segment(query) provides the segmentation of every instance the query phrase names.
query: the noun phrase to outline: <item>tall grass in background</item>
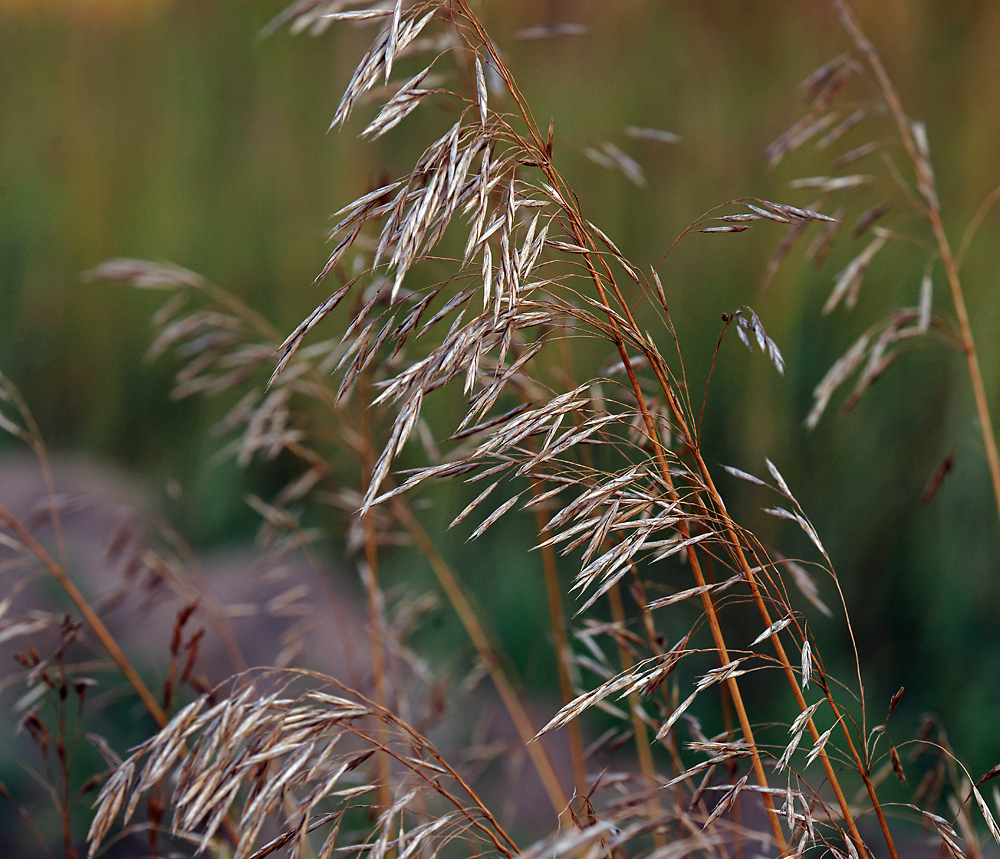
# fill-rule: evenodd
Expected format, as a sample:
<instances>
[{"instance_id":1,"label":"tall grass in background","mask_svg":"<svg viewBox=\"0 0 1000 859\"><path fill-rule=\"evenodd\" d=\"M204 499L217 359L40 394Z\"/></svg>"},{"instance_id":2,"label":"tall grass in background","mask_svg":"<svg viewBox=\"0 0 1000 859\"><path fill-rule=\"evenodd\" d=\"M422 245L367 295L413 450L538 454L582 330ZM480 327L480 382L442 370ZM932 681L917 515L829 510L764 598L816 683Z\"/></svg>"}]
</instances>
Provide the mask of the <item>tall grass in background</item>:
<instances>
[{"instance_id":1,"label":"tall grass in background","mask_svg":"<svg viewBox=\"0 0 1000 859\"><path fill-rule=\"evenodd\" d=\"M22 721L48 762L67 855L74 854L73 793L66 752L92 683L66 656L84 630L115 664L160 730L123 758L113 739L90 738L110 763L90 828L91 850L139 838L152 853L198 846L224 856L470 853L546 855L902 855L918 837L957 857L982 855L978 822L1000 838L983 786L998 770L975 777L964 769L933 722L914 741L893 735L890 717L902 699L867 696L847 602L821 535L784 477L780 449L756 464L722 465L706 443L729 340L735 337L780 375L786 360L746 298L727 310L708 346L684 341L670 311L686 287L670 278L674 250L702 241L697 252L717 256L740 234L767 226L785 231L763 278L768 283L798 245L820 263L848 230L867 242L835 278L824 311L855 305L874 260L895 243L927 263L911 304L891 311L856 340L815 387L807 424L814 427L843 385L852 408L903 350L931 338L955 347L964 364L987 474L1000 516L1000 474L987 394L960 273L965 250L998 194L989 196L956 249L948 242L925 128L908 117L885 67L846 4L833 0L851 47L802 82L807 114L766 150L775 166L808 144L830 155L830 170L792 182L816 198L790 203L749 197L722 203L695 219L659 258L641 264L625 255L560 172L560 128L537 118L477 11L464 1L359 5L309 0L294 5L271 25L321 35L330 25L374 27L375 39L352 76L333 122L340 127L373 100L379 107L361 137L381 139L419 110L437 136L402 178L386 177L336 214L330 257L317 278L330 293L287 337L241 300L181 266L116 258L89 276L167 292L151 354L178 354L177 397L239 395L220 427L235 462L279 461L292 478L269 499L254 498L270 550L307 547L322 535L323 507L340 511L366 600L370 672L358 689L300 667L242 672L216 686L198 680L193 597L177 614L164 690L154 695L64 567L15 515L0 507L17 562L41 566L68 592L83 623L66 617L53 655L29 648L17 655L34 691ZM423 559L477 654L473 674L487 676L532 767L506 790L516 796L538 783L549 806L547 835L521 804L507 817L462 765L497 751L482 739L452 758L430 737L445 714L473 705L444 703L427 663L406 647L420 607L383 587L383 567L402 545ZM531 527L551 645L531 658L550 661L560 704L544 718L497 641L489 604L479 604L426 525L425 502L456 500L449 526L475 540L509 517ZM738 490L752 492L770 517L791 523L803 540L784 554L743 524L724 499ZM853 666L835 677L812 626L834 616L853 648ZM27 406L9 383L7 429L30 444L44 467L48 458ZM641 166L611 141L584 148L589 159L635 183L646 182ZM670 145L670 131L644 125L624 130L633 139ZM710 353L709 372L694 382L684 358L693 349ZM924 488L930 502L951 465L947 458ZM855 194L875 188L880 199L858 211ZM186 573L179 564L169 577L180 596ZM565 738L566 764L553 754L555 733ZM59 505L47 508L58 539ZM225 637L224 615L208 616Z\"/></svg>"}]
</instances>

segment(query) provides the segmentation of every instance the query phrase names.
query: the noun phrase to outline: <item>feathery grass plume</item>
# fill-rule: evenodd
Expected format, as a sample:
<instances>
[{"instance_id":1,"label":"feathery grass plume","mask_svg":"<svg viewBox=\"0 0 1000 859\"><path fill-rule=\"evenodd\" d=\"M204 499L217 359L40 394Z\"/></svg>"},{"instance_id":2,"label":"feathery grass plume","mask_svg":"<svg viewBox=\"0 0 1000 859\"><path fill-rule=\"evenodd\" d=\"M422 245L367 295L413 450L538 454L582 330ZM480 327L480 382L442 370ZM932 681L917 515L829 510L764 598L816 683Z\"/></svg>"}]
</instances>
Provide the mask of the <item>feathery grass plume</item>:
<instances>
[{"instance_id":1,"label":"feathery grass plume","mask_svg":"<svg viewBox=\"0 0 1000 859\"><path fill-rule=\"evenodd\" d=\"M169 790L174 830L203 848L255 859L283 849L294 855L442 856L453 850L504 856L744 855L747 819L762 813L767 830L751 835L768 855L799 856L819 849L860 859L876 852L856 821L874 817L891 857L899 859L878 789L877 732L870 731L862 678L843 683L828 675L802 603L784 583L787 571L810 604L827 612L805 562L782 558L732 518L708 464L657 265L648 279L585 214L553 158L554 129L543 134L495 42L467 0L343 3L338 0L299 0L272 25L319 33L333 22L373 22L378 29L335 111L334 125L344 125L368 93L407 62L423 69L395 88L361 134L381 137L415 110L443 104L454 122L422 151L410 173L368 191L337 213L332 252L316 281L332 276L341 283L284 341L243 306L163 312L154 354L171 347L189 360L178 377L178 395L215 394L249 381L277 353L271 380L244 395L223 424L239 434L228 451L244 462L290 452L304 468L277 500L256 504L271 524L281 522L288 505L334 482L320 419L330 420L357 461L354 485L335 494L337 504L351 508L353 539L368 600L373 662L370 695L313 675L282 673L217 689L185 707L119 766L104 787L91 831L92 852L148 793ZM380 549L404 533L424 554L501 696L553 806L553 837L519 847L478 792L398 710L407 704L382 661L392 641L378 567ZM409 499L441 479L464 481L474 496L450 521L476 538L519 507L532 509L548 598L562 706L540 729L518 695L483 616L419 523ZM813 140L825 150L874 108L831 108L863 66L844 54L803 82L809 114L768 148L772 163ZM721 204L693 221L676 241L701 233L715 243L767 219L787 228L782 255L814 221L823 229L817 255L836 242L840 220L817 209L749 197ZM882 372L903 332L931 327L929 286L917 310L862 338L819 387L811 421L817 420L836 388L864 363L857 396ZM839 583L821 539L776 465L767 459L771 483L734 467L728 473L783 498L767 512L802 529L842 608ZM617 726L590 749L632 743L634 766L595 775L578 723L598 709ZM97 275L198 291L220 305L227 299L194 275L170 268L117 261ZM880 226L867 249L842 272L830 304L853 304L866 269L895 233ZM783 371L784 359L756 313L745 305L725 321ZM838 195L871 183L869 174L835 174L871 151L846 154L828 175L807 178L798 186ZM909 122L904 128L924 205L938 205L924 133ZM577 338L609 355L605 375L577 379L566 343ZM789 729L761 723L747 703L783 694L797 712ZM639 165L609 142L589 156L644 183ZM572 774L560 772L544 751L545 734L568 731ZM346 330L326 343L307 344L341 304L352 308ZM886 98L891 93L843 2L833 0ZM636 318L637 299L652 295L662 332L650 334ZM723 733L706 738L695 714L700 706L722 714ZM445 388L457 391L461 414L427 416ZM931 820L947 850L959 841L951 825ZM991 830L995 827L977 787L970 791ZM672 142L665 134L634 128L630 136ZM425 87L432 67L443 83ZM572 572L567 595L559 566Z\"/></svg>"},{"instance_id":2,"label":"feathery grass plume","mask_svg":"<svg viewBox=\"0 0 1000 859\"><path fill-rule=\"evenodd\" d=\"M366 698L329 679L306 674L264 675L233 681L232 689L202 696L178 712L163 732L136 748L103 787L90 833L93 856L121 808L127 823L143 794L170 784L174 817L171 829L205 849L222 836L221 825L235 805L240 810L232 816L239 835L235 848L237 856L265 856L287 846L297 856L307 849L309 833L321 829L327 834L319 855L330 855L334 848L376 856L428 851L435 855L454 838L509 857L515 852L514 842L424 736L414 728ZM372 842L367 829L352 836L351 810L365 810L379 787L366 777L363 765L378 750L394 760L392 804L380 811ZM254 851L269 818L279 818L281 834ZM296 679L313 681L318 688L290 691ZM431 794L444 810L435 812L423 800ZM368 726L373 720L387 730L379 732ZM337 840L343 829L346 843Z\"/></svg>"}]
</instances>

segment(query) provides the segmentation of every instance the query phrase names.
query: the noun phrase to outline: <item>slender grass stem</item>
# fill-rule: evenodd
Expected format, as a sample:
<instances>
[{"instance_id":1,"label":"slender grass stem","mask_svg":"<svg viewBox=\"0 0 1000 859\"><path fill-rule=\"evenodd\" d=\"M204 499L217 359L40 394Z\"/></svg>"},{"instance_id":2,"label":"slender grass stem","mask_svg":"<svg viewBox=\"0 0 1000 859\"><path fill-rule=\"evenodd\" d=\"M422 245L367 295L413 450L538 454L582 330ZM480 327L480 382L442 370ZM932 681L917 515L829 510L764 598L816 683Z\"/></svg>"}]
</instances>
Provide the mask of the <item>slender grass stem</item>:
<instances>
[{"instance_id":1,"label":"slender grass stem","mask_svg":"<svg viewBox=\"0 0 1000 859\"><path fill-rule=\"evenodd\" d=\"M167 725L167 716L115 639L79 589L62 568L5 505L0 504L0 517L42 564L68 595L109 655L121 671L159 727Z\"/></svg>"},{"instance_id":2,"label":"slender grass stem","mask_svg":"<svg viewBox=\"0 0 1000 859\"><path fill-rule=\"evenodd\" d=\"M427 559L474 646L517 730L539 775L554 810L559 817L568 816L568 799L544 745L540 742L531 742L537 730L508 675L502 668L498 649L491 641L470 598L430 537L420 524L404 500L398 496L392 499L394 512Z\"/></svg>"},{"instance_id":3,"label":"slender grass stem","mask_svg":"<svg viewBox=\"0 0 1000 859\"><path fill-rule=\"evenodd\" d=\"M692 447L691 452L697 464L700 475L722 519L729 538L727 544L734 555L742 575L749 585L753 599L766 628L771 626L773 621L765 603L756 577L743 551L736 527L727 512L698 447ZM862 856L866 854L866 848L838 779L824 747L820 752L820 759L849 829L852 840ZM808 707L784 647L777 634L770 637L772 643L801 713ZM685 416L674 396L663 368L655 363L657 373L667 392L672 411L682 431L690 438ZM811 717L806 724L815 743L820 735ZM883 830L893 858L897 859L891 835L887 827ZM854 756L858 770L864 775L866 766L855 751ZM878 806L877 797L872 793L872 801Z\"/></svg>"},{"instance_id":4,"label":"slender grass stem","mask_svg":"<svg viewBox=\"0 0 1000 859\"><path fill-rule=\"evenodd\" d=\"M372 662L372 673L375 701L382 709L388 709L388 696L383 643L384 630L381 591L379 585L379 572L377 540L373 515L367 514L363 520L365 561L367 569L362 577L366 591L369 619L369 633ZM362 477L362 483L365 491L372 478L374 459L372 448L368 374L363 372L359 381L359 397L364 406L359 410ZM386 755L378 755L380 802L384 808L390 808L392 801L390 760ZM376 730L384 733L384 726L378 726ZM381 745L386 742L382 736Z\"/></svg>"},{"instance_id":5,"label":"slender grass stem","mask_svg":"<svg viewBox=\"0 0 1000 859\"><path fill-rule=\"evenodd\" d=\"M574 697L572 680L573 658L567 637L565 616L562 603L562 591L559 581L554 547L547 542L549 535L547 514L541 505L535 504L533 508L536 521L536 529L542 543L541 554L554 647L556 652L556 662L562 705L568 704ZM566 727L577 795L584 796L588 793L587 775L582 732L578 721L574 720ZM543 492L540 483L532 479L532 493L536 498Z\"/></svg>"},{"instance_id":6,"label":"slender grass stem","mask_svg":"<svg viewBox=\"0 0 1000 859\"><path fill-rule=\"evenodd\" d=\"M861 27L852 9L845 0L831 0L844 26L865 58L874 75L895 123L908 157L914 167L925 204L924 213L932 229L948 282L961 337L962 349L965 356L998 516L1000 518L1000 455L990 414L976 346L959 273L959 266L945 231L933 172L925 155L917 144L911 123L906 114L895 86L879 55Z\"/></svg>"},{"instance_id":7,"label":"slender grass stem","mask_svg":"<svg viewBox=\"0 0 1000 859\"><path fill-rule=\"evenodd\" d=\"M609 312L608 319L614 333L615 345L624 366L649 438L653 441L654 451L661 477L668 489L671 501L675 502L679 500L664 450L627 351L614 314ZM752 765L758 782L764 790L763 796L774 838L783 855L789 850L770 794L768 782L736 677L729 677L726 682L734 704L743 735L752 752ZM718 614L708 593L703 590L701 598L721 665L728 664L731 660ZM587 254L586 263L601 302L606 308L610 307L601 277L594 266L593 260ZM706 583L695 547L691 544L686 551L697 586L704 587ZM590 240L576 220L573 225L576 232L575 238L581 245ZM681 519L678 526L684 540L690 539L691 533L687 520ZM665 390L672 408L677 404L669 388Z\"/></svg>"}]
</instances>

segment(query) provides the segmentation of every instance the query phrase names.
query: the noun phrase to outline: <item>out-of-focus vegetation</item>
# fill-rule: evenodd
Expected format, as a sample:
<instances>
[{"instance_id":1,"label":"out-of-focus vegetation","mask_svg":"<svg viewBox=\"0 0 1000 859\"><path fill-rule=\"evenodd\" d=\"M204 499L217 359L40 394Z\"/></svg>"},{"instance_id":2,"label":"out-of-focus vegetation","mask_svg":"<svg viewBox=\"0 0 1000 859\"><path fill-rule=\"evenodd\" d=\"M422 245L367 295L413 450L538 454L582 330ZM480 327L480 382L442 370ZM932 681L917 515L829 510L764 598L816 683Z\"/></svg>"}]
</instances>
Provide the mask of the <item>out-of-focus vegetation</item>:
<instances>
[{"instance_id":1,"label":"out-of-focus vegetation","mask_svg":"<svg viewBox=\"0 0 1000 859\"><path fill-rule=\"evenodd\" d=\"M114 255L171 260L238 294L285 332L327 295L311 284L325 260L324 230L329 215L376 183L381 169L407 166L429 138L419 112L374 147L358 145L358 125L325 135L345 80L368 42L345 27L320 39L258 34L284 3L240 0L105 5L81 2L1 3L0 67L0 367L23 391L51 447L119 462L164 488L173 480L184 495L169 502L178 525L196 544L231 540L251 534L255 521L241 501L249 485L267 494L268 474L207 467L217 444L207 430L223 407L170 399L171 362L142 363L160 296L80 282L79 273ZM942 345L905 353L848 416L837 415L840 398L814 432L803 428L814 385L856 337L891 307L916 304L925 256L890 248L873 263L854 312L820 313L834 276L857 252L842 244L818 271L801 260L801 246L765 292L758 284L783 230L765 224L744 235L691 237L660 268L693 391L704 388L724 313L751 303L784 353L788 368L782 379L727 337L705 405L703 446L718 461L756 472L765 455L776 461L822 536L841 576L874 697L907 686L904 706L914 722L925 707L940 712L958 751L971 763L994 764L1000 745L984 712L1000 684L1000 537L962 358ZM763 149L801 115L795 86L815 67L849 47L826 3L505 2L482 6L540 124L554 120L556 157L590 217L633 259L656 263L676 235L702 212L728 199L750 195L808 206L811 192L789 190L789 178L826 172L826 159L807 146L769 172ZM858 3L912 116L925 121L950 235L956 242L984 196L1000 181L1000 113L991 94L1000 91L1000 7L991 1ZM995 424L1000 407L998 213L988 216L964 266L964 277ZM517 582L503 562L500 531L488 538L489 568L479 567L480 591L511 603L508 637L523 640L516 600L491 582ZM584 148L612 141L643 165L646 188L585 158ZM800 538L792 527L760 515L748 490L746 508L732 511L763 537L785 547ZM588 32L553 40L516 40L516 30L561 21L580 22ZM956 448L953 470L928 506L917 501L939 462ZM682 136L678 145L629 139L625 126L660 127Z\"/></svg>"}]
</instances>

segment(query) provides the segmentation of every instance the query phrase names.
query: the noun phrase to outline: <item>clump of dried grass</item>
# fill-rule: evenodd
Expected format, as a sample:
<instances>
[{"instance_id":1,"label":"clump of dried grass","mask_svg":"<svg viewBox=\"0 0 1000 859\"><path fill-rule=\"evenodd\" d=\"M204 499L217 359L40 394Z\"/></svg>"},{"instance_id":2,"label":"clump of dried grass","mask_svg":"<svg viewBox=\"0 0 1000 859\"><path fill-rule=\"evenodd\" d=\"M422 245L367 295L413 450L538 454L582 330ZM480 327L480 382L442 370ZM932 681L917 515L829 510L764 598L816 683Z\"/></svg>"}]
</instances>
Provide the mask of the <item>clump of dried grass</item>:
<instances>
[{"instance_id":1,"label":"clump of dried grass","mask_svg":"<svg viewBox=\"0 0 1000 859\"><path fill-rule=\"evenodd\" d=\"M599 228L584 217L553 162L553 128L543 135L492 41L468 5L428 3L344 12L339 3L306 2L286 13L294 28L320 30L334 20L385 20L380 33L358 67L333 120L343 125L355 106L413 45L430 56L424 68L397 88L362 135L375 138L391 130L432 93L453 99L460 119L425 151L409 175L369 192L342 210L330 236L337 244L319 277L321 281L351 256L366 263L283 341L270 392L242 406L246 424L240 451L251 456L264 438L272 451L300 446L303 437L288 426L289 382L312 370L299 351L310 332L354 290L363 296L340 343L327 347L322 359L342 376L332 407L354 395L362 411L387 406L392 415L380 453L368 437L358 518L362 525L372 606L378 605L376 510L388 508L407 521L400 501L430 479L461 478L485 486L451 523L457 527L501 487L506 492L471 534L477 537L517 504L535 508L550 586L554 580L555 551L582 553L571 591L579 596L581 614L603 599L611 599L622 670L603 665L608 680L575 696L537 735L567 725L611 696L628 703L646 788L688 785L695 775L748 758L756 785L734 765L720 801L698 822L705 829L718 822L743 793L758 792L768 813L772 842L782 853L822 842L859 856L868 850L827 749L838 729L894 855L893 844L871 776L869 741L863 729L856 740L813 648L804 618L791 604L777 563L729 515L702 456L686 389L655 341L639 327L623 291L629 281L657 305L668 332L669 318L658 274L646 279ZM771 787L740 685L770 665L780 668L801 711L775 766L792 774L785 789ZM666 699L650 716L642 704L693 650L694 628L669 650L659 644L657 613L676 603L699 597L720 666L704 672L683 702ZM554 392L544 380L551 344L568 335L597 337L615 347L623 377L618 398L594 397L595 379ZM771 161L822 132L821 147L830 146L865 117L861 107L837 123L826 110L859 62L842 56L803 84L814 112L770 147ZM184 758L183 777L213 790L175 789L180 827L215 835L230 803L211 800L226 772L224 797L236 797L241 785L233 766L193 752ZM460 384L469 406L450 433L451 451L426 450L431 462L393 483L392 465L420 424L426 399L449 384ZM93 834L98 842L120 804L157 784L182 750L183 716L142 749L154 762L134 785L130 761L106 790ZM739 726L723 741L696 737L694 748L709 760L684 769L675 729L694 702L712 686L726 686ZM790 225L790 241L811 221L826 221L825 246L834 241L838 220L808 208L751 200L696 221L688 231L740 233L761 217ZM464 220L465 248L451 281L429 289L403 290L409 271L428 258L459 216ZM238 853L249 852L265 807L278 812L292 786L272 778L261 754L259 775L243 805ZM745 588L765 628L749 646L731 653L720 611L720 594L731 587ZM641 570L683 554L696 584L659 600L644 601ZM305 784L327 772L305 762L333 742L319 729L292 742L269 735L280 753L294 756ZM840 276L827 307L854 302L863 273L889 236L881 233ZM823 545L775 465L766 463L783 504L768 511L801 526L831 570ZM749 347L749 333L780 370L784 361L753 310L742 308L730 320ZM475 85L465 95L422 86L450 54ZM791 763L807 730L812 739L802 770L819 761L832 797L825 799ZM628 647L619 586L631 583L645 634ZM647 798L645 826L662 848L673 820L653 793ZM882 372L886 349L901 336L900 322L885 327L868 354L867 380ZM643 744L647 731L670 752L675 773L664 781ZM829 193L866 183L861 175L804 180L797 184ZM226 360L224 347L217 354L201 349L184 382L202 378ZM314 821L312 799L295 803L297 817L287 822L299 845ZM453 580L444 577L474 639L483 629ZM578 741L574 744L576 793L590 798L592 789ZM378 789L384 809L394 809L392 766L382 763ZM562 635L557 652L565 696L575 659ZM169 337L201 335L205 320L190 316L172 327ZM606 145L599 155L640 182L640 170ZM848 361L821 385L820 405L858 362ZM925 200L935 202L926 156L914 159ZM504 114L491 107L486 73L513 106ZM209 732L209 748L240 749L232 735ZM617 450L621 464L596 466L593 449ZM730 568L731 575L715 584L704 571L708 561ZM257 717L228 715L220 721L238 731ZM870 146L838 158L840 168L876 151ZM555 629L564 628L558 592L552 603ZM389 744L378 728L367 739L383 752ZM329 779L309 797L323 798L336 784ZM866 230L882 211L862 217L855 231ZM376 667L375 694L384 701L387 693ZM535 760L544 779L555 777L542 757ZM374 236L370 258L359 240L370 231ZM375 722L387 727L388 711L379 703ZM819 709L829 711L825 732L816 725ZM307 484L324 476L314 461ZM768 487L761 479L733 470L734 475ZM550 784L550 794L559 812L559 787ZM807 704L811 681L821 698ZM864 60L874 58L857 36ZM336 710L337 736L346 717ZM653 652L636 661L641 644ZM927 309L916 316L926 331ZM785 801L782 819L773 797ZM249 365L229 352L232 365Z\"/></svg>"},{"instance_id":2,"label":"clump of dried grass","mask_svg":"<svg viewBox=\"0 0 1000 859\"><path fill-rule=\"evenodd\" d=\"M373 189L339 211L330 257L316 280L337 279L334 290L284 341L257 315L193 273L171 266L116 259L92 276L178 292L159 315L154 355L171 348L187 360L176 381L179 397L249 388L222 423L238 461L294 455L302 469L275 500L257 503L274 538L307 541L290 508L310 496L350 513L349 539L368 598L372 676L365 694L308 672L247 675L208 691L170 717L147 704L162 728L116 767L101 792L90 835L92 855L147 796L172 809L171 831L203 849L257 859L284 849L292 855L438 856L454 850L509 856L742 855L751 844L763 854L799 855L818 850L859 858L881 851L857 820L872 817L892 859L898 856L880 792L888 775L905 781L903 759L885 728L899 695L873 728L861 678L843 686L828 675L812 636L803 600L829 614L807 566L772 553L730 516L705 454L659 272L640 269L586 216L554 163L555 129L539 129L497 47L466 0L347 4L334 0L299 0L272 25L319 33L338 21L378 27L333 119L341 126L380 82L389 85L395 68L421 60L418 72L396 86L362 135L376 139L432 97L451 106L457 121L426 148L409 174ZM398 643L379 578L380 551L409 542L425 555L502 700L552 805L555 835L525 847L408 717L412 702L386 666ZM516 507L534 510L563 705L544 726L536 723L481 611L422 527L409 500L430 481L462 479L476 495L450 523L477 537ZM950 280L958 268L944 240L925 138L903 114L884 68L844 3L833 0L858 48L827 64L802 84L810 113L768 148L772 163L813 139L825 150L865 119L874 106L830 107L866 63L899 128L919 186L909 198L927 216ZM980 854L968 809L973 799L994 836L1000 834L978 786L958 771L943 741L928 734L914 747L926 774L911 803L955 857ZM824 257L842 229L843 209L827 216L825 197L807 208L751 198L723 203L682 233L741 233L763 218L787 227L769 275L810 223L822 227L810 250ZM919 304L864 335L817 387L814 425L838 386L863 365L855 398L888 366L895 344L935 327L926 277ZM801 527L835 589L838 581L819 535L775 464L766 460L767 479L730 467L728 473L780 499L767 512ZM894 234L875 224L890 210L886 202L859 216L853 232L875 237L838 278L827 307L854 304L867 268ZM723 322L783 372L784 359L754 310L742 306ZM760 724L745 704L748 688L757 696L786 694L799 713L785 729ZM608 351L612 359L601 377L576 381L566 343L575 337ZM460 389L465 411L448 426L428 426L425 407L445 388ZM867 174L810 177L796 184L826 196L863 186ZM339 339L307 342L336 307L353 302L349 324ZM620 725L586 748L580 719L599 707ZM633 766L594 773L601 748L632 744ZM358 468L353 486L340 483L327 451L336 445L352 451ZM543 740L558 729L568 733L572 773L560 772ZM640 168L610 143L590 155L640 181ZM748 643L728 620L750 607L759 633ZM636 319L636 297L648 303L662 324L654 337ZM705 737L695 711L720 711L725 731ZM838 156L840 170L880 151L876 141ZM392 467L418 440L425 462L400 474ZM959 333L977 391L974 342L959 312ZM447 277L425 287L417 271L428 262L451 267ZM951 821L934 812L948 781L954 785ZM574 570L569 595L561 592L559 565ZM465 86L448 89L449 65ZM440 247L461 249L455 259L442 258ZM673 141L653 129L629 132ZM583 669L598 679L581 686Z\"/></svg>"},{"instance_id":3,"label":"clump of dried grass","mask_svg":"<svg viewBox=\"0 0 1000 859\"><path fill-rule=\"evenodd\" d=\"M102 791L101 806L91 828L98 833L106 832L123 806L126 820L134 813L139 798L175 770L173 830L201 834L199 847L204 850L216 836L235 803L243 807L233 817L231 830L239 833L236 855L265 856L290 843L303 850L307 834L323 826L328 832L320 855L346 851L382 856L388 853L438 852L456 838L511 857L513 842L463 779L416 729L353 690L335 686L328 692L318 688L291 691L294 673L284 672L273 691L257 682L237 683L214 703L205 695L178 711L165 730L139 747L116 771ZM362 766L377 751L394 761L390 784L383 785L393 796L392 804L379 810L377 831L358 834L344 819L354 803L379 789ZM294 825L257 851L253 849L267 820L288 810L288 796L297 794ZM343 828L360 840L351 847L339 839ZM427 794L445 802L443 810L427 802ZM331 680L313 677L325 686L334 686Z\"/></svg>"}]
</instances>

